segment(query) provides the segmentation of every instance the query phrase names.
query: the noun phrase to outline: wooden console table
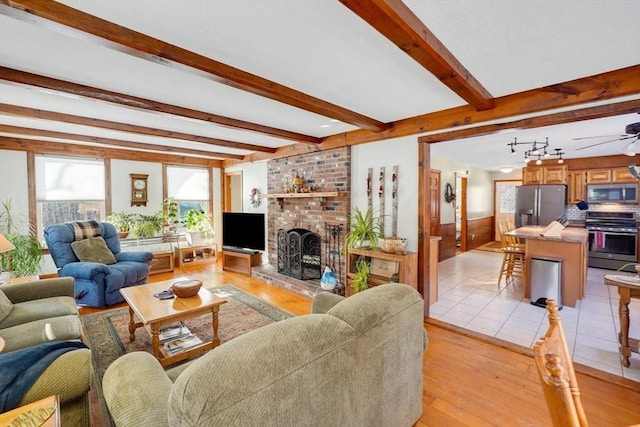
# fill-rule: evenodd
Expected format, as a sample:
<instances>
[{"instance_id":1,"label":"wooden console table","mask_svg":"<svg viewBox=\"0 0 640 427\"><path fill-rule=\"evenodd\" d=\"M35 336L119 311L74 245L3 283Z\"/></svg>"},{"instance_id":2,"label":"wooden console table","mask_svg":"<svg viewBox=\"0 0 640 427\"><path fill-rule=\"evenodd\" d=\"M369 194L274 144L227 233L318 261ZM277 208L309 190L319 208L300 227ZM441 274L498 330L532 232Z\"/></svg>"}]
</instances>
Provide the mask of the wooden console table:
<instances>
[{"instance_id":1,"label":"wooden console table","mask_svg":"<svg viewBox=\"0 0 640 427\"><path fill-rule=\"evenodd\" d=\"M632 352L640 353L639 344L640 346L640 340L628 337L630 324L629 317L629 310L628 306L631 298L640 298L640 277L634 276L614 275L605 274L604 281L606 285L618 287L619 298L619 308L620 330L618 334L618 338L620 346L619 350L623 366L629 367L630 363L629 359Z\"/></svg>"},{"instance_id":2,"label":"wooden console table","mask_svg":"<svg viewBox=\"0 0 640 427\"><path fill-rule=\"evenodd\" d=\"M211 244L209 245L208 245L177 247L174 249L175 253L175 266L179 268L188 263L205 260L209 258L216 259L216 244Z\"/></svg>"},{"instance_id":3,"label":"wooden console table","mask_svg":"<svg viewBox=\"0 0 640 427\"><path fill-rule=\"evenodd\" d=\"M223 270L247 275L251 276L251 267L261 265L262 261L262 253L250 253L227 251L223 251L222 256Z\"/></svg>"}]
</instances>

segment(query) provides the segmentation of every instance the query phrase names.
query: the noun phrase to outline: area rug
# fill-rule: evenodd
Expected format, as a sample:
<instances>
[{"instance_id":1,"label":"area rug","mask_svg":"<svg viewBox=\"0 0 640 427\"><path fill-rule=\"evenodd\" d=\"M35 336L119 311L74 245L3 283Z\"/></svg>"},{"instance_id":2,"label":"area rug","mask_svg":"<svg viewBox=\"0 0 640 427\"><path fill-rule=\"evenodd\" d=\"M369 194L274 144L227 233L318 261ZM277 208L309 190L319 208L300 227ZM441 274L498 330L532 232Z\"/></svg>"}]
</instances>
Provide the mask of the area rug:
<instances>
[{"instance_id":1,"label":"area rug","mask_svg":"<svg viewBox=\"0 0 640 427\"><path fill-rule=\"evenodd\" d=\"M502 245L501 242L497 241L493 241L476 248L475 249L477 250L493 252L502 252L501 249Z\"/></svg>"},{"instance_id":2,"label":"area rug","mask_svg":"<svg viewBox=\"0 0 640 427\"><path fill-rule=\"evenodd\" d=\"M108 366L120 356L133 351L146 351L151 353L151 338L143 328L136 329L134 341L129 341L129 313L128 308L119 308L81 317L87 340L93 354L94 380L91 398L93 424L98 426L111 424L101 391L102 377ZM231 285L209 288L209 290L229 300L220 307L218 332L221 343L228 341L246 332L293 316ZM197 334L204 342L212 339L211 314L184 321L191 332Z\"/></svg>"}]
</instances>

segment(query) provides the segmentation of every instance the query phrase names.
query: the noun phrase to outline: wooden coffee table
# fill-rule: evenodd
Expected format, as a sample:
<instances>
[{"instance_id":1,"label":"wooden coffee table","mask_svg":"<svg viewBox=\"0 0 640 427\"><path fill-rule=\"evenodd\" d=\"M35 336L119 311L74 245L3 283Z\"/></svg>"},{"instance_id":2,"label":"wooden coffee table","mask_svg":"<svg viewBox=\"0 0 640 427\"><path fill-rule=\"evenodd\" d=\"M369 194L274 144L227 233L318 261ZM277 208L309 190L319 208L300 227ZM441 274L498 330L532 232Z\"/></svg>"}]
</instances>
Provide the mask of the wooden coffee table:
<instances>
[{"instance_id":1,"label":"wooden coffee table","mask_svg":"<svg viewBox=\"0 0 640 427\"><path fill-rule=\"evenodd\" d=\"M163 367L172 364L214 348L220 344L218 333L218 315L220 306L228 301L219 297L206 289L203 285L196 296L188 298L158 299L153 294L167 289L176 281L181 279L172 279L172 280L124 288L120 290L129 307L130 320L129 329L131 341L135 340L135 330L142 326L151 337L153 353ZM212 314L213 340L175 354L169 355L160 344L159 331L163 326L200 316L208 313Z\"/></svg>"}]
</instances>

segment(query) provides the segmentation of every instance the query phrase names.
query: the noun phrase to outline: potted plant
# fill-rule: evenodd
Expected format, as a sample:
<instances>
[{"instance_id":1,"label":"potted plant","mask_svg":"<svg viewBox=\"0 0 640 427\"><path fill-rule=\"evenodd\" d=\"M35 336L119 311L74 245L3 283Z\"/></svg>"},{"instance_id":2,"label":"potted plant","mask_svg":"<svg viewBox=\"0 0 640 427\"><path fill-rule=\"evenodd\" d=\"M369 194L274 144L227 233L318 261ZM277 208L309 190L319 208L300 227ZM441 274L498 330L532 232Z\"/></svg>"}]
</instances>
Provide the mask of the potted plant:
<instances>
[{"instance_id":1,"label":"potted plant","mask_svg":"<svg viewBox=\"0 0 640 427\"><path fill-rule=\"evenodd\" d=\"M185 226L187 233L187 239L190 245L195 246L202 245L207 240L212 238L213 234L210 217L205 212L200 209L191 209L185 212Z\"/></svg>"},{"instance_id":2,"label":"potted plant","mask_svg":"<svg viewBox=\"0 0 640 427\"><path fill-rule=\"evenodd\" d=\"M107 221L111 223L115 226L118 231L119 238L125 238L128 236L132 222L134 221L134 214L123 212L113 212L107 217Z\"/></svg>"},{"instance_id":3,"label":"potted plant","mask_svg":"<svg viewBox=\"0 0 640 427\"><path fill-rule=\"evenodd\" d=\"M352 279L351 283L354 293L360 292L368 288L368 279L370 271L370 262L364 257L359 257L356 263L356 267L354 275Z\"/></svg>"},{"instance_id":4,"label":"potted plant","mask_svg":"<svg viewBox=\"0 0 640 427\"><path fill-rule=\"evenodd\" d=\"M367 211L363 213L360 209L356 207L353 214L350 219L349 231L345 237L345 245L347 248L358 247L365 247L369 246L374 247L378 246L378 238L383 236L383 226L374 216L373 209L371 208L367 209Z\"/></svg>"},{"instance_id":5,"label":"potted plant","mask_svg":"<svg viewBox=\"0 0 640 427\"><path fill-rule=\"evenodd\" d=\"M159 235L163 230L163 216L161 211L152 215L135 214L133 217L134 218L131 224L129 233L133 238L140 239L153 237Z\"/></svg>"},{"instance_id":6,"label":"potted plant","mask_svg":"<svg viewBox=\"0 0 640 427\"><path fill-rule=\"evenodd\" d=\"M163 223L165 230L165 234L170 234L176 231L180 223L179 214L179 207L177 202L173 198L169 197L163 200L163 208L162 212L163 218Z\"/></svg>"},{"instance_id":7,"label":"potted plant","mask_svg":"<svg viewBox=\"0 0 640 427\"><path fill-rule=\"evenodd\" d=\"M35 227L27 221L21 221L13 216L11 209L11 200L1 202L0 219L0 231L15 247L15 249L0 255L1 271L10 271L13 277L29 276L34 275L39 271L40 263L43 257L42 246L36 235ZM21 233L19 229L23 229L26 231Z\"/></svg>"}]
</instances>

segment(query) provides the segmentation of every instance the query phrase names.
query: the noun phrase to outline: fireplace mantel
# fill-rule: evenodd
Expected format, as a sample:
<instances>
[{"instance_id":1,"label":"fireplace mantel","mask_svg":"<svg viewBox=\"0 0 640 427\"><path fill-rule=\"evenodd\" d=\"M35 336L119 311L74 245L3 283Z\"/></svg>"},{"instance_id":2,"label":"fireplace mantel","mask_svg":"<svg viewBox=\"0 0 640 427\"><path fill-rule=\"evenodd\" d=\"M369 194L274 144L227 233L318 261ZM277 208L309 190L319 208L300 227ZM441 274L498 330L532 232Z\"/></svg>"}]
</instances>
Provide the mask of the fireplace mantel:
<instances>
[{"instance_id":1,"label":"fireplace mantel","mask_svg":"<svg viewBox=\"0 0 640 427\"><path fill-rule=\"evenodd\" d=\"M322 198L320 199L335 197L339 197L340 193L336 191L331 192L315 192L293 193L271 193L266 196L269 198L274 198L278 200L278 203L281 209L283 208L284 199L293 198Z\"/></svg>"}]
</instances>

